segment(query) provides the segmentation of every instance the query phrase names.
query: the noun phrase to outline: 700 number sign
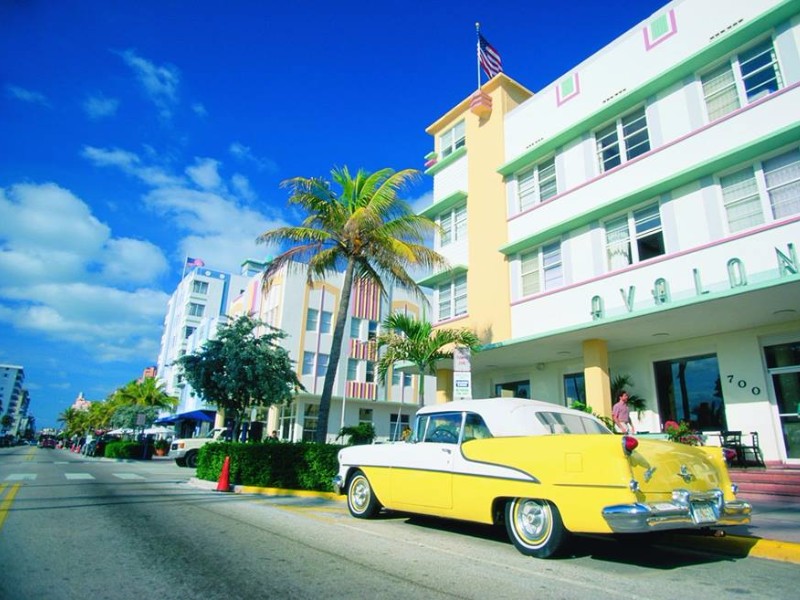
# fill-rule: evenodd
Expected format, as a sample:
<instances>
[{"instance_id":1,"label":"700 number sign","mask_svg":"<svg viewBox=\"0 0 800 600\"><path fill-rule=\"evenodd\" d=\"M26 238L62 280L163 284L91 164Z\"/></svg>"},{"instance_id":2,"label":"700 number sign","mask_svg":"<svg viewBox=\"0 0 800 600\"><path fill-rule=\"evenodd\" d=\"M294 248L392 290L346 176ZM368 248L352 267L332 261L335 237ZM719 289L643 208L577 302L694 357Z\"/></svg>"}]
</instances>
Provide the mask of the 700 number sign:
<instances>
[{"instance_id":1,"label":"700 number sign","mask_svg":"<svg viewBox=\"0 0 800 600\"><path fill-rule=\"evenodd\" d=\"M735 375L728 375L727 378L729 383L734 384L741 389L745 389L748 385L746 380L742 379L736 380ZM760 387L756 386L753 386L750 391L755 396L760 395L761 391Z\"/></svg>"}]
</instances>

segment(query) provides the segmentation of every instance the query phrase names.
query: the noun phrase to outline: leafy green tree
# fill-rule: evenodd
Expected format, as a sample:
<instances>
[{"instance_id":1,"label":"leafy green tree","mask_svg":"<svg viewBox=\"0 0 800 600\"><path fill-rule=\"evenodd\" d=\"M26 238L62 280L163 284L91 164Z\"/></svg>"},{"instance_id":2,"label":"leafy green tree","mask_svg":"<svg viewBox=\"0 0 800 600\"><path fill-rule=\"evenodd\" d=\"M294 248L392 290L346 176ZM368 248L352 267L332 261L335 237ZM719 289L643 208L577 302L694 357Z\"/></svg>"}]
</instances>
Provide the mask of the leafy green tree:
<instances>
[{"instance_id":1,"label":"leafy green tree","mask_svg":"<svg viewBox=\"0 0 800 600\"><path fill-rule=\"evenodd\" d=\"M300 226L280 227L262 234L256 241L263 243L289 244L290 248L271 260L264 277L265 285L269 287L271 276L289 262L307 263L308 280L313 281L343 271L344 277L333 333L328 365L320 401L318 420L314 440L322 443L326 441L331 398L339 362L352 289L356 280L372 281L385 293L383 280L416 292L420 297L424 297L408 270L414 268L428 269L446 266L446 259L425 245L425 238L436 229L436 224L428 218L415 214L409 205L398 197L399 192L418 177L418 171L383 169L370 173L360 169L353 177L346 167L331 170L332 183L324 179L299 177L285 181L283 185L291 190L289 203L306 214Z\"/></svg>"},{"instance_id":2,"label":"leafy green tree","mask_svg":"<svg viewBox=\"0 0 800 600\"><path fill-rule=\"evenodd\" d=\"M455 346L467 346L472 353L480 349L480 340L474 332L465 328L455 329L441 328L435 329L431 323L400 313L393 313L386 318L383 325L383 331L377 338L378 350L385 350L380 356L378 363L378 374L381 382L385 383L390 369L396 362L409 362L415 365L420 375L436 375L436 364L443 359L452 359ZM420 381L420 404L424 404L424 385Z\"/></svg>"},{"instance_id":3,"label":"leafy green tree","mask_svg":"<svg viewBox=\"0 0 800 600\"><path fill-rule=\"evenodd\" d=\"M252 407L272 405L291 401L298 390L304 389L297 376L288 352L277 343L287 335L280 330L272 329L257 337L255 330L264 324L247 316L243 316L230 323L220 326L216 339L206 341L202 349L194 354L187 354L176 361L183 371L187 382L206 400L234 418L233 440L237 440L243 419Z\"/></svg>"},{"instance_id":4,"label":"leafy green tree","mask_svg":"<svg viewBox=\"0 0 800 600\"><path fill-rule=\"evenodd\" d=\"M7 414L0 418L0 425L4 429L8 429L13 423L13 418L9 415Z\"/></svg>"}]
</instances>

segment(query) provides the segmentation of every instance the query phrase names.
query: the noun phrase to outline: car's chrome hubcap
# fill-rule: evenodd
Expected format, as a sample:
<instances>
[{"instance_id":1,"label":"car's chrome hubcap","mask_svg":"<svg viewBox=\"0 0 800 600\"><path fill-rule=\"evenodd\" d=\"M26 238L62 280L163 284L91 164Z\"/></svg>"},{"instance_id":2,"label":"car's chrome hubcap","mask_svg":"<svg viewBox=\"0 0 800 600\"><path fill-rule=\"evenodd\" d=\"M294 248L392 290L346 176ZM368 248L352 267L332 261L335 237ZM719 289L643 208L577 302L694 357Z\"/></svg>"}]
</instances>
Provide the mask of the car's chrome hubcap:
<instances>
[{"instance_id":1,"label":"car's chrome hubcap","mask_svg":"<svg viewBox=\"0 0 800 600\"><path fill-rule=\"evenodd\" d=\"M529 541L534 542L539 541L546 533L549 521L546 507L535 501L528 500L520 503L516 512L516 516L517 527L521 535Z\"/></svg>"},{"instance_id":2,"label":"car's chrome hubcap","mask_svg":"<svg viewBox=\"0 0 800 600\"><path fill-rule=\"evenodd\" d=\"M368 502L369 496L369 490L367 485L363 480L359 480L354 484L351 495L353 506L359 510L362 510Z\"/></svg>"}]
</instances>

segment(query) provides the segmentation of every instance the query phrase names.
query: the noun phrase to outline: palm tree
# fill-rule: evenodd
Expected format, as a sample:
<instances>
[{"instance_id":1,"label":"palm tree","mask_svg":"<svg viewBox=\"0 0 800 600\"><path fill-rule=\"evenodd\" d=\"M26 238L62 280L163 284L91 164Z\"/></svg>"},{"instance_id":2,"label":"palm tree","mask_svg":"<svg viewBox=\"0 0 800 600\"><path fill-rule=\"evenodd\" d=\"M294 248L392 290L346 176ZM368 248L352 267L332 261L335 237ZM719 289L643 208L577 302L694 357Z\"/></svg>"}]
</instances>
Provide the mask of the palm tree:
<instances>
[{"instance_id":1,"label":"palm tree","mask_svg":"<svg viewBox=\"0 0 800 600\"><path fill-rule=\"evenodd\" d=\"M289 204L299 208L307 214L299 226L280 227L262 234L256 240L261 243L290 244L290 248L273 259L265 271L264 284L268 288L272 275L292 261L307 262L308 282L344 271L344 278L334 328L328 366L321 395L315 441L325 443L331 398L338 365L353 285L356 280L373 281L385 295L383 279L425 296L408 271L412 268L427 269L445 267L446 260L424 244L426 236L436 230L436 224L426 217L416 215L408 204L398 197L398 192L418 177L418 171L383 169L370 173L360 170L353 177L346 167L331 170L332 183L324 179L297 177L282 183L291 190Z\"/></svg>"},{"instance_id":2,"label":"palm tree","mask_svg":"<svg viewBox=\"0 0 800 600\"><path fill-rule=\"evenodd\" d=\"M112 397L112 403L118 405L122 405L174 410L178 403L178 399L167 395L164 389L164 384L151 377L146 377L140 381L136 380L131 381L114 393Z\"/></svg>"},{"instance_id":3,"label":"palm tree","mask_svg":"<svg viewBox=\"0 0 800 600\"><path fill-rule=\"evenodd\" d=\"M420 404L424 404L424 387L422 380L426 374L435 375L437 361L444 359L452 359L454 346L466 346L473 352L477 352L481 344L476 334L468 329L434 329L431 323L400 313L393 313L384 322L384 332L377 337L378 348L385 350L378 363L378 372L381 382L385 383L390 368L397 362L410 362L416 366L420 374Z\"/></svg>"}]
</instances>

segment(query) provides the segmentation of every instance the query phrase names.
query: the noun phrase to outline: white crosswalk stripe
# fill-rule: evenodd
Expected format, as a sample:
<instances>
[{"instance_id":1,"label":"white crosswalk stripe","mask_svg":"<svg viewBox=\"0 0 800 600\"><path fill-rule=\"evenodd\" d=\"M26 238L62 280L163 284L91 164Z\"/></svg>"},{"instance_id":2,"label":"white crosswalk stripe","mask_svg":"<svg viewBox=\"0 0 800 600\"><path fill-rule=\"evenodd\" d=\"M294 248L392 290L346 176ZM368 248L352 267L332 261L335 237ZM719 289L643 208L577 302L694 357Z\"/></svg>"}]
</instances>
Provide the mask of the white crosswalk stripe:
<instances>
[{"instance_id":1,"label":"white crosswalk stripe","mask_svg":"<svg viewBox=\"0 0 800 600\"><path fill-rule=\"evenodd\" d=\"M124 480L142 480L146 478L138 474L130 473L112 473L113 476Z\"/></svg>"},{"instance_id":2,"label":"white crosswalk stripe","mask_svg":"<svg viewBox=\"0 0 800 600\"><path fill-rule=\"evenodd\" d=\"M36 480L36 474L21 473L19 474L10 474L6 476L5 481L11 481L32 480Z\"/></svg>"},{"instance_id":3,"label":"white crosswalk stripe","mask_svg":"<svg viewBox=\"0 0 800 600\"><path fill-rule=\"evenodd\" d=\"M88 473L64 473L65 477L69 480L88 480L95 479L95 477Z\"/></svg>"}]
</instances>

